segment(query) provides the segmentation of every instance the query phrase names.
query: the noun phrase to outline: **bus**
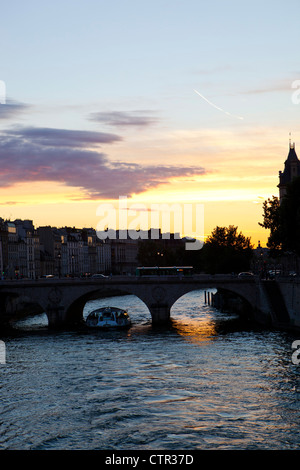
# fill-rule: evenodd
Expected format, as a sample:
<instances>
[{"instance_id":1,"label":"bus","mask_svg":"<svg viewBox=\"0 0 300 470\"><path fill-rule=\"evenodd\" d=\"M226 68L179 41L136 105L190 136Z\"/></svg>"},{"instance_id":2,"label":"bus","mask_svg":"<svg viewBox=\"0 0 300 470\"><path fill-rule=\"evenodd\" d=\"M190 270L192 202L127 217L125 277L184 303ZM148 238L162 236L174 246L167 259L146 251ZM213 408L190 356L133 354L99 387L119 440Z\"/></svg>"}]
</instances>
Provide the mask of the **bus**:
<instances>
[{"instance_id":1,"label":"bus","mask_svg":"<svg viewBox=\"0 0 300 470\"><path fill-rule=\"evenodd\" d=\"M137 267L136 270L136 275L137 277L148 276L170 276L174 275L179 276L188 276L193 274L193 267L191 266L182 266L164 267L160 267L154 266L156 267Z\"/></svg>"}]
</instances>

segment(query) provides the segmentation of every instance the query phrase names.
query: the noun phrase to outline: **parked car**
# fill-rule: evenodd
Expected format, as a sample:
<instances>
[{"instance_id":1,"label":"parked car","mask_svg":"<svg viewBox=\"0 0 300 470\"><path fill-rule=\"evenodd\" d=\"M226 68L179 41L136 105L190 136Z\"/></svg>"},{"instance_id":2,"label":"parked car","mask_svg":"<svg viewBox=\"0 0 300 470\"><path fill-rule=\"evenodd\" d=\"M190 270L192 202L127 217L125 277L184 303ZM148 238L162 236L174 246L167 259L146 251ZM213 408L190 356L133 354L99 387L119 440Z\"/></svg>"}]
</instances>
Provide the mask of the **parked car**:
<instances>
[{"instance_id":1,"label":"parked car","mask_svg":"<svg viewBox=\"0 0 300 470\"><path fill-rule=\"evenodd\" d=\"M96 278L103 278L101 279L105 278L108 279L109 277L103 274L93 274L91 277L95 279Z\"/></svg>"},{"instance_id":2,"label":"parked car","mask_svg":"<svg viewBox=\"0 0 300 470\"><path fill-rule=\"evenodd\" d=\"M254 276L253 273L249 272L242 272L238 274L238 277L241 278L253 277Z\"/></svg>"},{"instance_id":3,"label":"parked car","mask_svg":"<svg viewBox=\"0 0 300 470\"><path fill-rule=\"evenodd\" d=\"M279 270L270 270L268 273L270 279L272 279L276 276L277 276L281 275L281 271Z\"/></svg>"}]
</instances>

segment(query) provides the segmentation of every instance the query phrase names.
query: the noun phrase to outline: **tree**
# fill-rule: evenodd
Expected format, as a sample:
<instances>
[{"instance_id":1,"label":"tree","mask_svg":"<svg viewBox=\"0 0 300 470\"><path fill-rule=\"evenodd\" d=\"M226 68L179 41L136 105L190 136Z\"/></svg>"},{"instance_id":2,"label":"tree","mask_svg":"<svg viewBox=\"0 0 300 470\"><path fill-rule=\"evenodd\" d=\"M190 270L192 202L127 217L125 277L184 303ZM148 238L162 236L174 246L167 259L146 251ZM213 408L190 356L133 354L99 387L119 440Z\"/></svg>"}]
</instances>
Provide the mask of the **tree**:
<instances>
[{"instance_id":1,"label":"tree","mask_svg":"<svg viewBox=\"0 0 300 470\"><path fill-rule=\"evenodd\" d=\"M264 201L263 205L264 215L263 213L264 221L258 225L270 230L270 235L268 239L267 245L273 252L273 254L279 254L279 252L289 251L300 255L300 177L298 177L286 186L286 193L280 203L277 197L273 196L273 198Z\"/></svg>"},{"instance_id":2,"label":"tree","mask_svg":"<svg viewBox=\"0 0 300 470\"><path fill-rule=\"evenodd\" d=\"M249 269L252 256L253 246L249 237L245 237L242 233L238 233L238 227L231 225L228 227L221 227L217 226L206 240L203 250L204 265L207 272L214 273L222 273L237 272Z\"/></svg>"},{"instance_id":3,"label":"tree","mask_svg":"<svg viewBox=\"0 0 300 470\"><path fill-rule=\"evenodd\" d=\"M269 198L263 202L263 215L264 219L263 223L257 223L266 229L270 229L270 234L268 238L267 246L271 249L274 254L278 251L282 249L282 237L280 221L280 203L278 197L272 195L272 199Z\"/></svg>"}]
</instances>

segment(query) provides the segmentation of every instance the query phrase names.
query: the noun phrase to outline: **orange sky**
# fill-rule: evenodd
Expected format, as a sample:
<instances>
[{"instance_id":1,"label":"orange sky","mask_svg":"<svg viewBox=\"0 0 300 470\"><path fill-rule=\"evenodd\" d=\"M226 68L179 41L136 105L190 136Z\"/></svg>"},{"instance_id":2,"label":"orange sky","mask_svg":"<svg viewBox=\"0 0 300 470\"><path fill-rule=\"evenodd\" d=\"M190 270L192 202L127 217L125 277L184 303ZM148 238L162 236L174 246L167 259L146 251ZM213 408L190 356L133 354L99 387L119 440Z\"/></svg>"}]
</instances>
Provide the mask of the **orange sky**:
<instances>
[{"instance_id":1,"label":"orange sky","mask_svg":"<svg viewBox=\"0 0 300 470\"><path fill-rule=\"evenodd\" d=\"M173 177L149 190L127 198L128 208L139 202L149 207L153 204L204 204L204 236L208 235L216 225L223 226L236 225L256 245L260 239L262 246L266 243L268 232L259 226L257 222L262 221L262 203L266 198L278 193L278 170L283 168L283 164L287 155L288 143L286 138L284 144L279 146L280 137L284 140L284 135L275 137L273 131L267 130L259 137L255 134L257 140L254 146L251 140L243 140L243 136L237 137L230 132L179 131L172 136L157 136L160 148L156 151L161 154L167 151L172 157L172 162L179 164L184 160L186 165L198 163L206 169L206 174L187 177ZM118 198L88 200L83 190L63 183L33 181L24 183L20 182L0 190L0 198L2 206L2 216L9 218L31 218L36 226L48 224L58 226L68 225L81 227L86 226L96 227L99 221L96 212L101 203L109 202L118 207ZM116 161L131 151L132 162L137 161L142 151L142 143L133 140L114 149L114 157ZM153 162L153 150L144 151L144 163ZM197 143L206 140L206 149L197 148ZM273 140L271 149L267 142ZM160 164L159 160L154 163Z\"/></svg>"}]
</instances>

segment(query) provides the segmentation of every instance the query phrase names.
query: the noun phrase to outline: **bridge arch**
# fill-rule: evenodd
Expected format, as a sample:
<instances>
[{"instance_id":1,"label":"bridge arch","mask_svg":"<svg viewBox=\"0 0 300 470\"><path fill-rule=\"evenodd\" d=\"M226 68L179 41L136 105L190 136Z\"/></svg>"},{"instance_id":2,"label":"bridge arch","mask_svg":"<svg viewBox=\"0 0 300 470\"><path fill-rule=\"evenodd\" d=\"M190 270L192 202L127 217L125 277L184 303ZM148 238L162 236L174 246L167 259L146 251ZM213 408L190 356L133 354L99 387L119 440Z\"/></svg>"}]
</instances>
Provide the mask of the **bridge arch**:
<instances>
[{"instance_id":1,"label":"bridge arch","mask_svg":"<svg viewBox=\"0 0 300 470\"><path fill-rule=\"evenodd\" d=\"M98 289L93 288L87 292L84 293L78 297L78 296L72 301L66 309L64 319L64 324L71 324L75 325L78 324L82 324L84 320L84 309L87 303L92 300L103 299L101 298L128 295L132 295L136 297L148 308L147 304L145 302L136 292L132 292L128 287L121 287L117 289L114 286L110 287Z\"/></svg>"},{"instance_id":2,"label":"bridge arch","mask_svg":"<svg viewBox=\"0 0 300 470\"><path fill-rule=\"evenodd\" d=\"M43 305L38 299L33 298L29 295L25 295L24 292L12 291L14 292L6 291L2 291L0 294L0 308L1 316L0 321L1 325L11 326L15 321L22 320L27 317L45 312Z\"/></svg>"},{"instance_id":3,"label":"bridge arch","mask_svg":"<svg viewBox=\"0 0 300 470\"><path fill-rule=\"evenodd\" d=\"M202 288L193 289L183 293L174 301L171 307L171 311L176 305L180 304L180 301L183 301L185 297L191 295L191 294L195 294L195 300L197 299L200 303L196 305L199 306L205 305L205 289L201 287ZM206 291L216 291L216 289L212 288L208 288L210 289L206 289ZM193 297L191 297L192 301Z\"/></svg>"},{"instance_id":4,"label":"bridge arch","mask_svg":"<svg viewBox=\"0 0 300 470\"><path fill-rule=\"evenodd\" d=\"M214 307L222 311L231 311L237 314L245 319L247 318L251 318L252 314L252 309L253 307L249 299L239 291L237 292L236 288L214 286L212 282L211 287L202 287L196 286L185 289L185 292L177 292L177 298L174 298L173 304L170 306L171 310L177 305L175 304L186 295L196 292L203 292L203 297L201 305L205 305L205 302L210 303ZM208 293L213 291L213 295L209 297ZM205 295L205 290L207 293L207 298Z\"/></svg>"}]
</instances>

